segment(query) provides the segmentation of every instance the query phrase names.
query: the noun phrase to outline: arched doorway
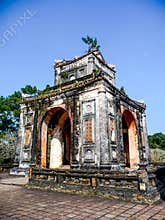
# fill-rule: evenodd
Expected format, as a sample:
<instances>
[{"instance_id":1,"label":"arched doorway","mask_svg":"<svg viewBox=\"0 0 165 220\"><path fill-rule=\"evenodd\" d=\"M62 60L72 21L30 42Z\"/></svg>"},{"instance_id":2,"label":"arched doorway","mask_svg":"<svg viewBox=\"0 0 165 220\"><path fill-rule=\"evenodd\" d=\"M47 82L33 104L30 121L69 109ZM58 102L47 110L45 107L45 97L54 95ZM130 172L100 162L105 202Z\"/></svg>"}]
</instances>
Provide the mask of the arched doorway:
<instances>
[{"instance_id":1,"label":"arched doorway","mask_svg":"<svg viewBox=\"0 0 165 220\"><path fill-rule=\"evenodd\" d=\"M132 113L127 110L126 109L123 113L122 118L122 123L123 139L125 158L125 162L127 167L134 168L138 166L139 160L138 143L137 134L136 123L134 118L132 114Z\"/></svg>"},{"instance_id":2,"label":"arched doorway","mask_svg":"<svg viewBox=\"0 0 165 220\"><path fill-rule=\"evenodd\" d=\"M42 122L41 129L41 167L54 168L59 168L64 166L65 165L70 165L70 143L71 127L70 120L68 112L64 109L60 107L56 107L48 111L45 115Z\"/></svg>"}]
</instances>

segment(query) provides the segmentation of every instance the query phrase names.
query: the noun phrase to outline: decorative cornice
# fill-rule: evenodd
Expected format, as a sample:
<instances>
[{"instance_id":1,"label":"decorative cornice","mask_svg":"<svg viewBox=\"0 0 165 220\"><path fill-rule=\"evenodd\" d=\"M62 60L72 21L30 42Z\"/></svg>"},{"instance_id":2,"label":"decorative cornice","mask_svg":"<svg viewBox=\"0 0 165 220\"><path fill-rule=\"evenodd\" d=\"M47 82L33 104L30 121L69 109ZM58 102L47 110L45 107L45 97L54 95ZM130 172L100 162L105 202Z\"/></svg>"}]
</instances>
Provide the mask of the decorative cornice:
<instances>
[{"instance_id":1,"label":"decorative cornice","mask_svg":"<svg viewBox=\"0 0 165 220\"><path fill-rule=\"evenodd\" d=\"M39 95L34 97L27 97L22 99L21 104L26 104L32 102L37 102L42 100L42 101L61 94L64 93L74 91L78 91L82 90L82 88L92 85L96 82L103 80L105 81L107 85L106 85L109 90L117 97L122 101L128 103L134 107L143 110L145 110L145 106L144 104L131 99L126 95L125 95L117 88L112 84L110 82L108 79L108 74L107 74L103 72L99 72L98 74L94 73L91 74L69 82L67 82L57 86L51 87L50 90Z\"/></svg>"}]
</instances>

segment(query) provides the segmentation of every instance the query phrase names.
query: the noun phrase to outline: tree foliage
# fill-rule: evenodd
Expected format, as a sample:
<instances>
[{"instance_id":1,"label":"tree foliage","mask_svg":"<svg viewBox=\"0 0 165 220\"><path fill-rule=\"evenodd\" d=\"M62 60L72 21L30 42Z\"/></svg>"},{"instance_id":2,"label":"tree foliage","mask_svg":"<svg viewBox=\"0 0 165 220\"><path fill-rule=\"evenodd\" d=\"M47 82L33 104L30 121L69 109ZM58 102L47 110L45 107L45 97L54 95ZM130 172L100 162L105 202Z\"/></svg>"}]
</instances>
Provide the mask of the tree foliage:
<instances>
[{"instance_id":1,"label":"tree foliage","mask_svg":"<svg viewBox=\"0 0 165 220\"><path fill-rule=\"evenodd\" d=\"M16 147L17 141L17 137L15 133L12 136L7 134L4 135L3 138L0 138L0 165L4 164L8 164L8 165L13 163L15 158Z\"/></svg>"},{"instance_id":2,"label":"tree foliage","mask_svg":"<svg viewBox=\"0 0 165 220\"><path fill-rule=\"evenodd\" d=\"M92 38L87 35L86 37L82 37L82 41L86 44L88 45L88 51L94 50L95 49L99 49L100 47L101 46L97 44L97 38Z\"/></svg>"},{"instance_id":3,"label":"tree foliage","mask_svg":"<svg viewBox=\"0 0 165 220\"><path fill-rule=\"evenodd\" d=\"M36 86L27 85L23 88L21 88L22 93L29 94L29 95L36 94L38 91Z\"/></svg>"},{"instance_id":4,"label":"tree foliage","mask_svg":"<svg viewBox=\"0 0 165 220\"><path fill-rule=\"evenodd\" d=\"M6 134L11 134L16 131L17 131L19 123L20 107L20 102L22 95L21 96L21 90L24 93L33 95L37 93L37 89L36 86L27 85L19 91L15 91L13 94L6 97L1 96L0 99L0 137L4 136Z\"/></svg>"},{"instance_id":5,"label":"tree foliage","mask_svg":"<svg viewBox=\"0 0 165 220\"><path fill-rule=\"evenodd\" d=\"M165 150L165 134L164 134L160 132L161 133L156 133L152 135L149 135L148 138L149 142L149 146L152 148L158 148L164 150Z\"/></svg>"},{"instance_id":6,"label":"tree foliage","mask_svg":"<svg viewBox=\"0 0 165 220\"><path fill-rule=\"evenodd\" d=\"M165 162L165 151L160 149L161 148L157 148L155 149L151 149L151 161L156 162Z\"/></svg>"}]
</instances>

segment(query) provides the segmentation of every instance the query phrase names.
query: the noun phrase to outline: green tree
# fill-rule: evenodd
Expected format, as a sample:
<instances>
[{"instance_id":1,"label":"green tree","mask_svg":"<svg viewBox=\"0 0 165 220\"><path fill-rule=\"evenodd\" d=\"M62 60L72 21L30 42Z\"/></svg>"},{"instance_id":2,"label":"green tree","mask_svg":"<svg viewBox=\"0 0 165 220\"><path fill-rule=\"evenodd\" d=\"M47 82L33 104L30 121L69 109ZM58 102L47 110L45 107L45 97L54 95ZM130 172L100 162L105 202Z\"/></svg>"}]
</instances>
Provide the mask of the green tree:
<instances>
[{"instance_id":1,"label":"green tree","mask_svg":"<svg viewBox=\"0 0 165 220\"><path fill-rule=\"evenodd\" d=\"M1 96L0 101L0 136L1 136L6 133L10 133L14 131L15 128L17 123L16 124L15 116L13 115L17 115L16 110L19 110L13 106L17 105L16 104L13 99L13 95L11 98L10 96L5 98Z\"/></svg>"},{"instance_id":2,"label":"green tree","mask_svg":"<svg viewBox=\"0 0 165 220\"><path fill-rule=\"evenodd\" d=\"M23 88L21 88L22 93L29 94L29 95L36 94L38 91L36 86L27 85Z\"/></svg>"},{"instance_id":3,"label":"green tree","mask_svg":"<svg viewBox=\"0 0 165 220\"><path fill-rule=\"evenodd\" d=\"M165 150L165 136L164 134L160 132L161 133L156 133L152 135L149 135L148 138L149 142L149 146L152 148L159 148L163 150Z\"/></svg>"},{"instance_id":4,"label":"green tree","mask_svg":"<svg viewBox=\"0 0 165 220\"><path fill-rule=\"evenodd\" d=\"M6 134L11 134L16 131L18 130L19 123L20 107L20 103L22 96L20 91L15 91L12 95L5 97L1 96L0 99L0 137L4 136ZM21 90L23 93L30 94L32 95L37 93L38 90L37 90L36 86L35 86L28 85L21 89Z\"/></svg>"},{"instance_id":5,"label":"green tree","mask_svg":"<svg viewBox=\"0 0 165 220\"><path fill-rule=\"evenodd\" d=\"M88 45L88 51L94 50L95 49L99 49L100 47L101 46L97 44L97 38L92 38L87 35L86 37L82 37L82 41L86 44Z\"/></svg>"},{"instance_id":6,"label":"green tree","mask_svg":"<svg viewBox=\"0 0 165 220\"><path fill-rule=\"evenodd\" d=\"M161 141L160 145L162 149L165 149L165 139L161 140Z\"/></svg>"},{"instance_id":7,"label":"green tree","mask_svg":"<svg viewBox=\"0 0 165 220\"><path fill-rule=\"evenodd\" d=\"M16 149L17 140L17 136L15 133L12 135L7 134L2 137L4 138L0 138L0 165L3 164L8 164L8 165L13 163L14 161Z\"/></svg>"}]
</instances>

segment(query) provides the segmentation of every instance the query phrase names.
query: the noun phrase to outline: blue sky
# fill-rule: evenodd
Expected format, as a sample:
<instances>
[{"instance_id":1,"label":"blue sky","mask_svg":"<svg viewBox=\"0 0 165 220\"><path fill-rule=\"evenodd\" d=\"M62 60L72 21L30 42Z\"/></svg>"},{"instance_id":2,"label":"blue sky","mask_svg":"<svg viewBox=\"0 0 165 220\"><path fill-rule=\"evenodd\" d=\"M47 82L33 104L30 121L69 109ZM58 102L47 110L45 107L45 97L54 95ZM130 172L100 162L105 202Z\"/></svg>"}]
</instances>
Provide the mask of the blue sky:
<instances>
[{"instance_id":1,"label":"blue sky","mask_svg":"<svg viewBox=\"0 0 165 220\"><path fill-rule=\"evenodd\" d=\"M5 96L9 95L28 84L37 86L37 88L42 89L48 84L53 85L53 78L54 74L53 65L55 59L72 58L77 55L85 53L87 49L86 45L82 42L81 37L88 35L92 37L97 37L98 42L101 46L100 49L107 62L115 64L117 69L116 80L117 88L123 86L130 97L137 100L143 99L147 106L147 122L149 135L156 132L161 132L165 133L165 97L164 99L165 69L164 55L165 53L165 0L80 0L30 0L26 1L20 0L0 0L0 95Z\"/></svg>"}]
</instances>

